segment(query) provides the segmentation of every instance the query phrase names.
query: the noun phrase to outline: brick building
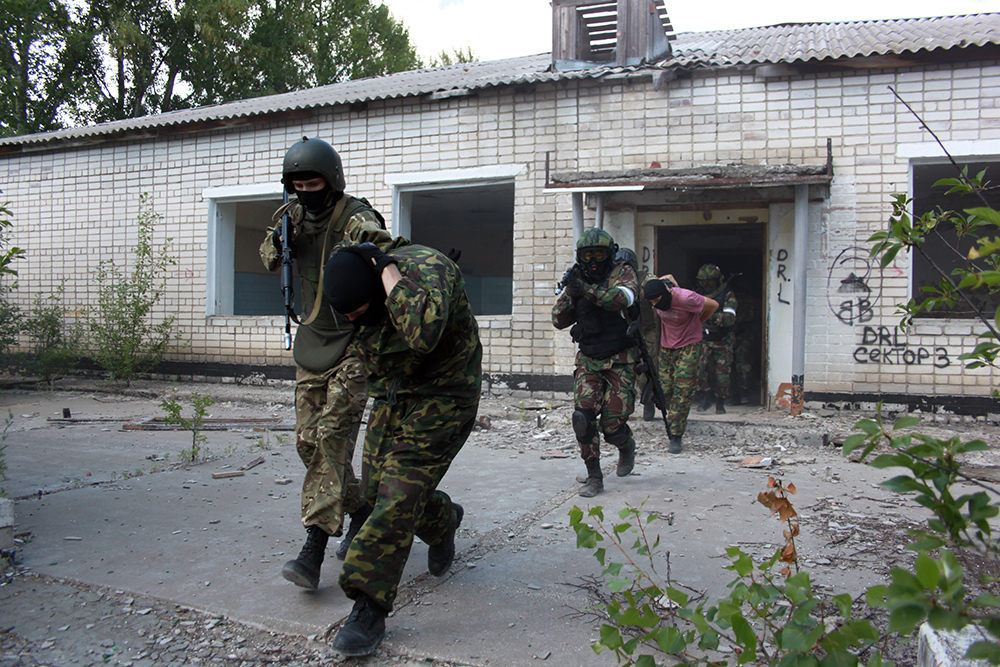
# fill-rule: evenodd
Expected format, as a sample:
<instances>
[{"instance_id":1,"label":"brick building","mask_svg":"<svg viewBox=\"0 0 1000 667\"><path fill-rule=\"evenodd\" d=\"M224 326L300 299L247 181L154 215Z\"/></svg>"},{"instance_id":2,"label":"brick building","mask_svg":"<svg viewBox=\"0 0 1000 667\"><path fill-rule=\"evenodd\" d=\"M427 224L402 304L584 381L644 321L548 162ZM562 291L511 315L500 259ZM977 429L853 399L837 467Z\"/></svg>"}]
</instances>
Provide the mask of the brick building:
<instances>
[{"instance_id":1,"label":"brick building","mask_svg":"<svg viewBox=\"0 0 1000 667\"><path fill-rule=\"evenodd\" d=\"M761 360L754 379L762 403L780 402L797 382L814 400L887 400L993 410L989 395L998 378L988 369L969 372L958 359L980 327L965 314L921 320L903 333L894 307L928 279L927 268L902 257L884 273L868 260L865 240L885 223L892 192L912 195L918 208L937 205L928 186L951 169L940 147L892 91L908 103L964 165L1000 165L1000 14L850 23L789 25L674 35L662 7L649 14L649 3L620 0L617 13L597 15L593 1L553 0L553 53L404 73L210 107L0 140L0 184L15 218L14 242L28 252L18 266L21 304L65 281L65 302L80 312L95 300L92 270L102 258L129 259L141 193L161 219L155 241L169 239L179 263L169 279L165 308L176 315L182 346L170 353L162 371L169 374L291 377L291 355L282 348L283 316L277 275L264 273L256 254L260 239L281 199L280 164L286 148L303 135L328 139L342 154L350 193L365 196L384 213L393 232L442 249L458 248L484 341L488 381L542 394L569 389L574 346L549 320L555 284L573 260L574 237L585 227L601 225L637 253L646 269L673 273L685 284L704 261L717 262L759 314L754 324Z\"/></svg>"}]
</instances>

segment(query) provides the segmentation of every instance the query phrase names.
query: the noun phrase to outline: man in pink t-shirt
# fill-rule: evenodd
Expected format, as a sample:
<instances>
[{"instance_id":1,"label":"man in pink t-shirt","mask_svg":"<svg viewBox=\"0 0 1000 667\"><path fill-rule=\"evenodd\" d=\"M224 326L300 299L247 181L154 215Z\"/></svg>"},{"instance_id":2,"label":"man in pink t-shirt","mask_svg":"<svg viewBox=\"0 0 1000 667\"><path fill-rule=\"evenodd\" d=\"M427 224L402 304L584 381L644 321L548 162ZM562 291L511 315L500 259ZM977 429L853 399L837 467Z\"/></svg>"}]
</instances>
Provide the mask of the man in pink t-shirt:
<instances>
[{"instance_id":1,"label":"man in pink t-shirt","mask_svg":"<svg viewBox=\"0 0 1000 667\"><path fill-rule=\"evenodd\" d=\"M678 287L670 274L659 278L651 278L643 285L643 295L652 305L660 320L660 351L657 363L658 373L666 404L671 453L680 453L682 449L682 437L685 431L691 403L697 385L702 343L702 324L718 309L718 303L693 291Z\"/></svg>"}]
</instances>

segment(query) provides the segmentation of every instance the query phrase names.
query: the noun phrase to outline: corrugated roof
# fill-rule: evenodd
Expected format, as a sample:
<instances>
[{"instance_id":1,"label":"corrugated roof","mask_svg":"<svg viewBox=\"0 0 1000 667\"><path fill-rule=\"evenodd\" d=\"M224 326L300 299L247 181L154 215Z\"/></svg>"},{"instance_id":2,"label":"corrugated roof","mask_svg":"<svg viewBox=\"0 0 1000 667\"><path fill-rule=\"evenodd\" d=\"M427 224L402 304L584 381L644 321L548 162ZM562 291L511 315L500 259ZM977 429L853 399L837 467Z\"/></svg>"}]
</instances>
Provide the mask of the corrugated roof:
<instances>
[{"instance_id":1,"label":"corrugated roof","mask_svg":"<svg viewBox=\"0 0 1000 667\"><path fill-rule=\"evenodd\" d=\"M81 139L101 135L175 127L191 123L230 122L247 117L363 101L435 94L443 97L483 88L569 79L598 78L652 69L729 67L767 63L817 62L865 56L913 54L949 49L1000 44L1000 12L960 16L836 23L790 24L733 30L677 34L672 58L646 67L602 67L571 71L552 71L550 53L509 59L453 65L434 69L409 71L287 93L95 125L0 139L0 148Z\"/></svg>"}]
</instances>

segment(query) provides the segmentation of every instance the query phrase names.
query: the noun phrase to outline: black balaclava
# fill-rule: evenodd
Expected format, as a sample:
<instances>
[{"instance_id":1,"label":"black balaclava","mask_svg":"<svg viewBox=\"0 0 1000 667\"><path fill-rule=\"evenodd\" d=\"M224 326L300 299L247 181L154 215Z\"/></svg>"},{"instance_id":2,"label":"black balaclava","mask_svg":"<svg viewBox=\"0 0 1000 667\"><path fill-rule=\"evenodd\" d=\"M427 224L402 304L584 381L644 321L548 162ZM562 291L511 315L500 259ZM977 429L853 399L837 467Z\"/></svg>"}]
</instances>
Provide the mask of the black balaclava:
<instances>
[{"instance_id":1,"label":"black balaclava","mask_svg":"<svg viewBox=\"0 0 1000 667\"><path fill-rule=\"evenodd\" d=\"M612 248L602 247L595 248L582 248L577 252L578 262L582 269L582 273L585 280L590 283L595 284L601 283L610 273L614 266L614 252ZM580 255L586 250L596 250L605 250L605 259L600 261L593 259L585 262Z\"/></svg>"},{"instance_id":2,"label":"black balaclava","mask_svg":"<svg viewBox=\"0 0 1000 667\"><path fill-rule=\"evenodd\" d=\"M328 212L339 199L342 194L333 190L329 182L325 182L323 189L312 191L295 190L296 197L304 209L315 216ZM315 172L300 172L289 176L294 180L308 180L323 176Z\"/></svg>"},{"instance_id":3,"label":"black balaclava","mask_svg":"<svg viewBox=\"0 0 1000 667\"><path fill-rule=\"evenodd\" d=\"M374 274L370 265L364 258L354 253L338 249L330 258L324 268L324 293L333 311L340 315L345 316L368 304L368 309L351 323L356 327L381 325L388 311L385 305L386 294L380 278Z\"/></svg>"},{"instance_id":4,"label":"black balaclava","mask_svg":"<svg viewBox=\"0 0 1000 667\"><path fill-rule=\"evenodd\" d=\"M643 289L643 295L645 299L652 300L658 296L662 298L653 306L658 310L666 311L670 309L672 302L672 293L667 287L664 281L657 279L648 281Z\"/></svg>"}]
</instances>

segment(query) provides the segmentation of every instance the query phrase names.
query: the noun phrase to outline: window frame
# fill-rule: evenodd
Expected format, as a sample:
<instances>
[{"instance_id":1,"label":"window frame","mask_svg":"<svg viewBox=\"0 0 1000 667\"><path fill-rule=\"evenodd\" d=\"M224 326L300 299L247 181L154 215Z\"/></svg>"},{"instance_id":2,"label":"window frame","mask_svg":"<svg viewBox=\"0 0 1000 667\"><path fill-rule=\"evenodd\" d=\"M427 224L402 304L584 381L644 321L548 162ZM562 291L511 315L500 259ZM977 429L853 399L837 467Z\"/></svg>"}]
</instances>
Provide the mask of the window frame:
<instances>
[{"instance_id":1,"label":"window frame","mask_svg":"<svg viewBox=\"0 0 1000 667\"><path fill-rule=\"evenodd\" d=\"M516 204L517 178L527 173L527 166L519 164L506 164L481 167L416 172L387 175L384 182L392 188L393 226L393 234L410 238L412 233L411 216L411 201L414 194L423 192L505 185L513 186L515 194L513 227L516 228ZM476 316L481 320L490 318L510 320L513 316L513 306L510 314ZM512 257L512 266L516 268L516 257ZM512 267L512 281L516 272Z\"/></svg>"},{"instance_id":2,"label":"window frame","mask_svg":"<svg viewBox=\"0 0 1000 667\"><path fill-rule=\"evenodd\" d=\"M202 190L202 197L207 203L206 275L205 312L207 318L218 317L245 317L255 319L274 317L265 315L234 315L235 265L234 261L236 236L235 206L242 202L283 199L283 185L279 182L247 185L210 187Z\"/></svg>"}]
</instances>

